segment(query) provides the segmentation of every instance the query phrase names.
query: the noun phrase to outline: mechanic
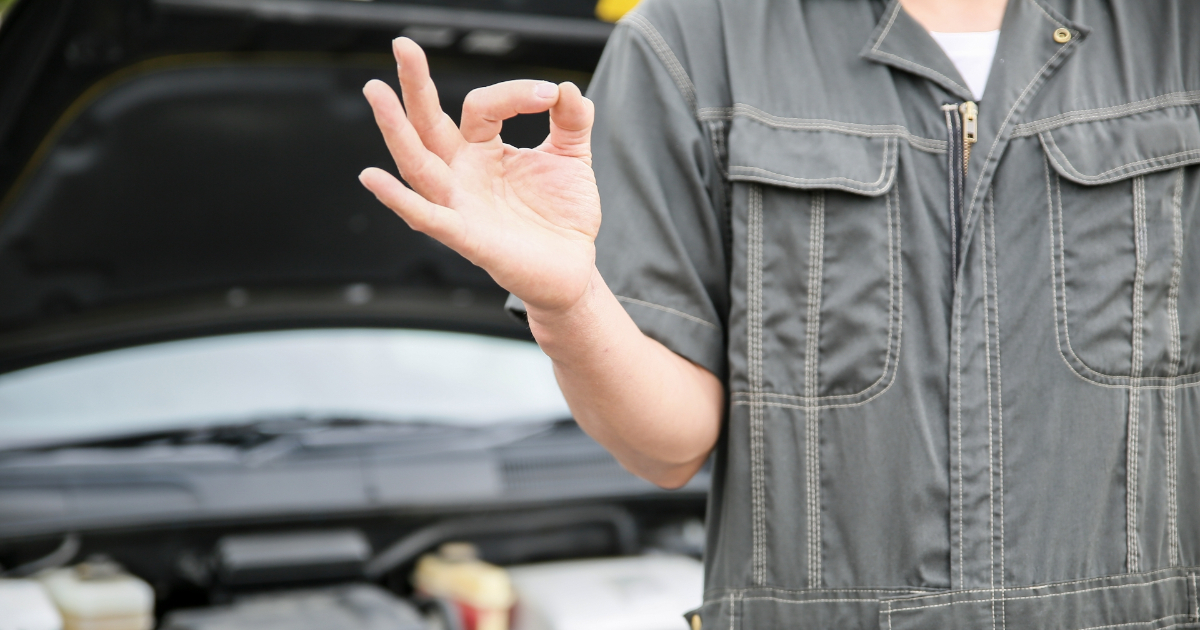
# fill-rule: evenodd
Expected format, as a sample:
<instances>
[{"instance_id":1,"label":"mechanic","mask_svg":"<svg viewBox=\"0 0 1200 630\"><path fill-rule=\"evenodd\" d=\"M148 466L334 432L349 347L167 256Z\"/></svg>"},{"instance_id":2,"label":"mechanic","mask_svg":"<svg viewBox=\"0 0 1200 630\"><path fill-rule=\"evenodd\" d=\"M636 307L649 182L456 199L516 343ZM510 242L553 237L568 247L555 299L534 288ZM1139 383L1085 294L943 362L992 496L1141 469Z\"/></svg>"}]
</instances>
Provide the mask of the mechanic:
<instances>
[{"instance_id":1,"label":"mechanic","mask_svg":"<svg viewBox=\"0 0 1200 630\"><path fill-rule=\"evenodd\" d=\"M633 472L664 487L681 487L716 453L709 509L705 604L690 617L694 628L1049 628L1066 630L1200 627L1200 98L1200 2L1063 0L648 0L620 21L585 99L574 85L513 81L477 90L464 103L461 128L441 111L423 52L409 39L394 43L407 117L392 89L377 81L364 89L409 189L380 169L365 170L362 182L411 226L461 252L520 300L580 425ZM550 135L538 149L518 150L501 143L502 120L549 109Z\"/></svg>"}]
</instances>

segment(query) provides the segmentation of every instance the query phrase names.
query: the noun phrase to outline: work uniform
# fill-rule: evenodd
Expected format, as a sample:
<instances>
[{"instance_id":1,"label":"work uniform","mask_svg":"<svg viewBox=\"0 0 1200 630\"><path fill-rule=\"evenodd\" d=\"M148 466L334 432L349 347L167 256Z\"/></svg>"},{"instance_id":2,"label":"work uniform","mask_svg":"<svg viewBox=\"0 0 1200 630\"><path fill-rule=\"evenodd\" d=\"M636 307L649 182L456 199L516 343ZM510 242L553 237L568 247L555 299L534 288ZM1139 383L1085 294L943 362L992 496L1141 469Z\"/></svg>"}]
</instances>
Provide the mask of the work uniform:
<instances>
[{"instance_id":1,"label":"work uniform","mask_svg":"<svg viewBox=\"0 0 1200 630\"><path fill-rule=\"evenodd\" d=\"M604 213L598 244L599 270L643 332L721 377L727 386L727 423L717 447L709 511L704 604L696 613L703 629L1033 628L1125 630L1200 627L1200 32L1200 1L1011 0L984 98L976 105L954 66L927 32L891 0L646 0L617 27L589 91L596 106L595 167Z\"/></svg>"}]
</instances>

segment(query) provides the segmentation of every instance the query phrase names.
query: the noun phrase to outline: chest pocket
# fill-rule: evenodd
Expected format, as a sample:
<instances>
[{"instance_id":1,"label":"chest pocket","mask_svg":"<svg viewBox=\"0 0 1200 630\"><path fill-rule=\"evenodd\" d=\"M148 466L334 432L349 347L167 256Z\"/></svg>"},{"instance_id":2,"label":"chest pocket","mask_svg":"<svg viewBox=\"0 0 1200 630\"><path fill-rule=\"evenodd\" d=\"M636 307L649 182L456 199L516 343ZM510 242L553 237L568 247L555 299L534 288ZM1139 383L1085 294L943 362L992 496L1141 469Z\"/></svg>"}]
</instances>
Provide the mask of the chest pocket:
<instances>
[{"instance_id":1,"label":"chest pocket","mask_svg":"<svg viewBox=\"0 0 1200 630\"><path fill-rule=\"evenodd\" d=\"M887 388L895 377L901 335L901 237L897 189L899 139L885 134L830 127L822 123L767 124L752 117L734 117L729 134L729 177L735 184L735 221L744 222L743 251L745 283L748 368L752 389L781 404L843 406L863 403Z\"/></svg>"},{"instance_id":2,"label":"chest pocket","mask_svg":"<svg viewBox=\"0 0 1200 630\"><path fill-rule=\"evenodd\" d=\"M1172 108L1108 120L1072 124L1038 134L1046 157L1047 202L1050 214L1055 305L1059 346L1065 360L1083 377L1101 384L1160 386L1200 381L1200 237L1196 221L1200 206L1200 119L1195 108Z\"/></svg>"}]
</instances>

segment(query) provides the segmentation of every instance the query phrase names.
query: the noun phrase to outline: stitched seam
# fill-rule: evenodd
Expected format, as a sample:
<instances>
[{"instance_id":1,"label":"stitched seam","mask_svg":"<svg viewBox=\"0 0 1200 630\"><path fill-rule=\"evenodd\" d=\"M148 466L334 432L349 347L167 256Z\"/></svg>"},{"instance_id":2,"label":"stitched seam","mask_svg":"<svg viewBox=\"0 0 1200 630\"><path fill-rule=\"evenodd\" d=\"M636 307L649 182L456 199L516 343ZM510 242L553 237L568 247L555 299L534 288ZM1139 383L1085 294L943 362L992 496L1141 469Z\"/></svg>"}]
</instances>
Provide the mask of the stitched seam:
<instances>
[{"instance_id":1,"label":"stitched seam","mask_svg":"<svg viewBox=\"0 0 1200 630\"><path fill-rule=\"evenodd\" d=\"M889 254L889 309L888 353L886 357L883 373L877 381L857 394L822 397L813 402L801 396L760 392L747 392L737 391L730 393L734 405L760 404L764 406L804 410L814 406L820 409L847 408L866 404L887 392L895 381L899 363L899 355L902 345L902 327L904 307L903 280L903 266L901 257L902 241L899 208L899 196L897 188L892 189L891 195L885 198L887 203ZM842 399L860 397L867 394L865 399L839 404L819 404L820 400ZM797 401L798 405L772 401L767 398L780 398ZM890 380L877 392L870 394L890 373ZM748 395L751 401L743 400Z\"/></svg>"},{"instance_id":2,"label":"stitched seam","mask_svg":"<svg viewBox=\"0 0 1200 630\"><path fill-rule=\"evenodd\" d=\"M984 172L991 160L1004 135L1003 131L1008 125L1017 110L1036 83L1043 78L1046 71L1055 61L1074 45L1070 43L1060 47L1042 67L1022 91L1006 115L984 161ZM986 178L981 175L972 194L971 202L968 206L969 214L964 220L964 234L968 233L974 214L975 203L978 198L980 187Z\"/></svg>"},{"instance_id":3,"label":"stitched seam","mask_svg":"<svg viewBox=\"0 0 1200 630\"><path fill-rule=\"evenodd\" d=\"M1191 150L1182 151L1152 158L1148 158L1128 163L1122 166L1105 171L1094 176L1082 176L1084 177L1102 179L1107 176L1123 170L1139 166L1186 156L1196 155L1200 155L1200 149L1189 149Z\"/></svg>"},{"instance_id":4,"label":"stitched seam","mask_svg":"<svg viewBox=\"0 0 1200 630\"><path fill-rule=\"evenodd\" d=\"M727 184L729 179L728 164L728 155L727 140L728 126L722 121L712 120L714 121L706 121L710 143L718 170Z\"/></svg>"},{"instance_id":5,"label":"stitched seam","mask_svg":"<svg viewBox=\"0 0 1200 630\"><path fill-rule=\"evenodd\" d=\"M778 597L749 595L750 598L760 597L774 601L799 603L814 602L825 603L848 602L913 602L958 595L991 594L991 589L957 589L949 592L944 589L915 587L897 588L826 588L813 591L805 589L789 589L774 587L756 588L709 589L704 593L707 599L717 599L716 594L745 594L755 591L802 594L813 593L877 593L904 599L860 598L853 597L841 598L794 599ZM1071 591L1033 595L1010 595L1005 598L1014 601L1063 597L1109 589L1122 589L1143 586L1151 586L1174 580L1197 583L1200 573L1178 574L1181 570L1164 568L1130 575L1087 578L1022 587L1011 587L1004 589L1006 593L1031 592L1051 588L1071 587L1129 577L1153 578L1157 574L1172 573L1177 574L1141 582L1094 587ZM975 604L989 600L964 600L957 602L950 602L932 605L938 607L960 604ZM920 608L903 608L896 611L915 610Z\"/></svg>"},{"instance_id":6,"label":"stitched seam","mask_svg":"<svg viewBox=\"0 0 1200 630\"><path fill-rule=\"evenodd\" d=\"M898 187L892 187L890 195L885 196L885 210L888 232L889 262L889 322L885 363L882 375L873 383L858 393L821 397L811 400L807 397L758 391L745 392L737 391L731 392L731 396L748 395L761 398L764 404L782 407L803 409L813 406L824 409L858 406L870 401L888 389L894 381L899 362L898 356L902 340L903 302L903 267L901 258L902 238L899 224L900 220ZM887 379L890 371L891 379L883 389L865 399L846 403L821 405L819 401L853 399L867 394ZM775 404L765 399L776 398L797 401L802 406Z\"/></svg>"},{"instance_id":7,"label":"stitched seam","mask_svg":"<svg viewBox=\"0 0 1200 630\"><path fill-rule=\"evenodd\" d=\"M1034 0L1030 0L1030 3L1034 5L1048 20L1058 27L1066 27L1060 21L1055 18L1048 12L1039 3Z\"/></svg>"},{"instance_id":8,"label":"stitched seam","mask_svg":"<svg viewBox=\"0 0 1200 630\"><path fill-rule=\"evenodd\" d=\"M1146 244L1145 185L1144 176L1133 180L1133 198L1135 261L1132 313L1131 366L1131 384L1129 390L1129 408L1128 413L1126 501L1127 519L1127 572L1135 572L1139 570L1137 501L1139 492L1138 476L1139 468L1140 391L1133 380L1141 376L1143 365L1143 327Z\"/></svg>"},{"instance_id":9,"label":"stitched seam","mask_svg":"<svg viewBox=\"0 0 1200 630\"><path fill-rule=\"evenodd\" d=\"M881 600L876 598L872 599L860 598L828 599L796 600L791 600L767 596L744 596L739 598L739 601L768 601L786 604L800 605L811 604L838 603L858 603L862 604L877 603Z\"/></svg>"},{"instance_id":10,"label":"stitched seam","mask_svg":"<svg viewBox=\"0 0 1200 630\"><path fill-rule=\"evenodd\" d=\"M922 596L941 595L947 592L945 588L920 587L890 588L790 588L768 587L755 587L753 588L710 588L704 591L704 599L720 599L729 593L774 593L800 595L851 593L874 593L893 596ZM882 598L847 598L846 601L876 601ZM810 601L805 599L793 599L791 601ZM833 601L842 601L835 598Z\"/></svg>"},{"instance_id":11,"label":"stitched seam","mask_svg":"<svg viewBox=\"0 0 1200 630\"><path fill-rule=\"evenodd\" d=\"M1197 575L1193 574L1189 577L1192 584L1191 594L1192 604L1192 619L1200 621L1200 595L1198 595L1198 590Z\"/></svg>"},{"instance_id":12,"label":"stitched seam","mask_svg":"<svg viewBox=\"0 0 1200 630\"><path fill-rule=\"evenodd\" d=\"M629 25L637 30L642 34L670 75L693 112L697 111L697 99L694 84L662 35L650 21L636 12L630 12L619 21Z\"/></svg>"},{"instance_id":13,"label":"stitched seam","mask_svg":"<svg viewBox=\"0 0 1200 630\"><path fill-rule=\"evenodd\" d=\"M957 252L959 236L955 207L956 203L956 194L961 188L959 180L963 175L962 169L954 167L957 156L949 156L947 172L948 176L949 211L951 258L951 268L952 284L956 284L957 278L959 257ZM953 134L954 126L954 105L944 105L943 111L948 133Z\"/></svg>"},{"instance_id":14,"label":"stitched seam","mask_svg":"<svg viewBox=\"0 0 1200 630\"><path fill-rule=\"evenodd\" d=\"M697 119L703 121L717 120L720 121L727 121L731 119L733 114L733 107L705 107L697 109L696 114Z\"/></svg>"},{"instance_id":15,"label":"stitched seam","mask_svg":"<svg viewBox=\"0 0 1200 630\"><path fill-rule=\"evenodd\" d=\"M710 322L703 319L672 308L634 298L621 295L614 295L619 301L649 308L677 316L693 322L719 331L720 327Z\"/></svg>"},{"instance_id":16,"label":"stitched seam","mask_svg":"<svg viewBox=\"0 0 1200 630\"><path fill-rule=\"evenodd\" d=\"M809 266L806 329L805 382L806 396L811 400L817 396L820 323L820 310L822 298L824 223L824 193L813 193L810 219ZM806 411L806 498L808 513L808 583L810 588L818 588L820 584L821 559L819 477L820 473L819 456L819 409L811 408Z\"/></svg>"},{"instance_id":17,"label":"stitched seam","mask_svg":"<svg viewBox=\"0 0 1200 630\"><path fill-rule=\"evenodd\" d=\"M748 171L774 177L782 180L799 184L829 184L833 182L845 182L849 184L856 184L862 188L850 188L854 190L869 191L884 190L891 184L895 174L895 169L890 163L890 149L891 138L884 138L883 162L881 172L876 182L865 182L843 177L815 178L800 178L776 173L758 167L734 165L730 165L730 172L737 171Z\"/></svg>"},{"instance_id":18,"label":"stitched seam","mask_svg":"<svg viewBox=\"0 0 1200 630\"><path fill-rule=\"evenodd\" d=\"M1178 575L1180 569L1172 569L1164 568L1151 571L1146 571L1135 574L1125 574L1118 576L1109 576L1093 578L1088 578L1021 587L1010 587L1005 590L1009 593L1031 591L1050 588L1058 588L1098 582L1111 581L1115 579L1133 577L1143 577L1150 578L1158 574L1171 573L1177 573L1166 577L1153 579L1149 581L1096 587L1079 590L1033 596L1010 596L1006 598L1013 601L1071 595L1079 593L1090 592L1112 588L1125 588L1157 584L1173 580L1188 580L1188 575ZM958 589L948 593L953 595L990 594L990 589ZM916 595L902 601L919 601L947 596L946 591L937 593ZM956 603L977 603L984 600L965 600L941 605L950 605Z\"/></svg>"},{"instance_id":19,"label":"stitched seam","mask_svg":"<svg viewBox=\"0 0 1200 630\"><path fill-rule=\"evenodd\" d=\"M887 52L881 52L879 49L882 43L886 38L894 24L898 16L901 9L901 2L896 2L894 10L881 34L871 49L872 53L888 57L893 59L912 68L923 69L953 85L971 95L971 91L955 81L936 71L911 61Z\"/></svg>"},{"instance_id":20,"label":"stitched seam","mask_svg":"<svg viewBox=\"0 0 1200 630\"><path fill-rule=\"evenodd\" d=\"M973 95L972 91L949 77L935 70L909 60L891 53L875 50L874 53L881 56L887 57L898 63L911 69L923 70L961 91L966 94Z\"/></svg>"},{"instance_id":21,"label":"stitched seam","mask_svg":"<svg viewBox=\"0 0 1200 630\"><path fill-rule=\"evenodd\" d=\"M1175 377L1181 369L1181 337L1178 308L1183 244L1181 210L1184 181L1184 169L1179 168L1172 203L1173 256L1171 278L1168 293L1168 315L1170 335L1168 376ZM1168 566L1178 566L1180 562L1180 550L1177 517L1178 510L1177 501L1178 476L1177 447L1177 389L1172 387L1165 391L1166 397L1165 405L1166 461L1168 488Z\"/></svg>"},{"instance_id":22,"label":"stitched seam","mask_svg":"<svg viewBox=\"0 0 1200 630\"><path fill-rule=\"evenodd\" d=\"M1063 299L1062 315L1060 317L1059 294L1060 256L1065 257L1062 244L1062 236L1061 213L1055 205L1054 200L1056 189L1051 185L1049 159L1043 154L1044 169L1048 204L1048 221L1050 229L1050 239L1052 271L1051 281L1054 317L1054 329L1056 344L1059 348L1059 355L1072 373L1077 373L1062 350L1067 326L1065 310L1065 284L1062 288L1064 294ZM1055 184L1059 183L1057 172L1055 178ZM1060 337L1060 326L1064 329ZM1065 259L1061 264L1065 266Z\"/></svg>"},{"instance_id":23,"label":"stitched seam","mask_svg":"<svg viewBox=\"0 0 1200 630\"><path fill-rule=\"evenodd\" d=\"M1133 622L1087 627L1079 630L1105 630L1115 628L1155 624L1161 622L1170 620L1181 617L1186 617L1186 614L1175 614L1147 621L1137 622ZM1176 623L1165 627L1162 629L1175 627L1181 624Z\"/></svg>"},{"instance_id":24,"label":"stitched seam","mask_svg":"<svg viewBox=\"0 0 1200 630\"><path fill-rule=\"evenodd\" d=\"M1049 177L1049 156L1044 153L1050 212L1050 219L1052 234L1051 243L1053 248L1057 240L1057 252L1052 251L1052 260L1057 262L1053 271L1055 276L1054 284L1055 314L1058 321L1055 327L1056 341L1059 345L1060 355L1070 371L1083 381L1096 386L1112 389L1127 389L1134 384L1140 389L1175 389L1195 387L1200 384L1200 372L1164 378L1154 377L1135 378L1102 373L1090 367L1076 354L1070 341L1065 266L1065 244L1061 192L1061 179L1056 171L1052 188ZM1095 377L1114 379L1115 383L1098 382ZM1057 193L1057 210L1053 199L1052 191ZM1059 291L1061 291L1061 313L1059 309ZM1057 224L1057 239L1053 235ZM1085 376L1080 369L1093 376ZM1059 338L1059 327L1063 329Z\"/></svg>"},{"instance_id":25,"label":"stitched seam","mask_svg":"<svg viewBox=\"0 0 1200 630\"><path fill-rule=\"evenodd\" d=\"M869 183L842 177L818 178L814 179L789 176L758 167L739 165L730 165L730 175L737 174L742 179L761 183L776 184L783 182L806 186L832 188L861 193L879 192L886 189L886 184L881 186L879 182ZM884 168L885 176L889 171L886 162ZM841 184L836 182L846 182Z\"/></svg>"},{"instance_id":26,"label":"stitched seam","mask_svg":"<svg viewBox=\"0 0 1200 630\"><path fill-rule=\"evenodd\" d=\"M750 588L710 588L705 591L705 596L711 598L719 598L719 594L735 592L747 593L752 592L766 592L788 594L794 594L802 596L817 593L823 594L830 593L876 593L889 595L914 596L940 595L946 592L946 588L924 587L878 588L827 588L813 589L799 588L793 589L777 587L763 586ZM872 602L880 598L871 598Z\"/></svg>"},{"instance_id":27,"label":"stitched seam","mask_svg":"<svg viewBox=\"0 0 1200 630\"><path fill-rule=\"evenodd\" d=\"M1148 586L1179 579L1184 579L1183 576L1174 576L1142 583L1113 585L1084 589L1062 593L1053 593L1049 594L1005 597L1006 601L1017 601L1046 599L1060 597L1065 597L1099 591L1116 590ZM987 600L962 600L964 601L948 602L893 609L897 612L901 612L945 607L959 605L979 604ZM979 593L991 595L992 591L988 589L974 589L970 590L955 591L955 595L967 593Z\"/></svg>"},{"instance_id":28,"label":"stitched seam","mask_svg":"<svg viewBox=\"0 0 1200 630\"><path fill-rule=\"evenodd\" d=\"M902 7L901 3L897 1L894 6L892 14L889 18L887 23L872 48L872 52L877 52L879 47L887 36L894 24Z\"/></svg>"},{"instance_id":29,"label":"stitched seam","mask_svg":"<svg viewBox=\"0 0 1200 630\"><path fill-rule=\"evenodd\" d=\"M995 306L995 319L994 323L996 356L997 388L997 411L999 435L997 439L999 460L999 500L1000 588L1003 594L1006 588L1004 503L1005 499L1004 486L1004 430L1001 344L999 302L999 288L994 197L994 187L989 187L988 209L991 226L991 255L993 290L993 302ZM1006 629L1006 601L1001 600L1001 627Z\"/></svg>"},{"instance_id":30,"label":"stitched seam","mask_svg":"<svg viewBox=\"0 0 1200 630\"><path fill-rule=\"evenodd\" d=\"M828 131L870 138L888 137L903 138L918 149L934 153L943 153L947 150L948 142L914 135L903 125L875 125L819 119L786 118L770 114L754 106L743 103L736 103L733 107L705 108L698 110L698 117L702 120L730 120L735 117L747 118L773 128L797 131Z\"/></svg>"},{"instance_id":31,"label":"stitched seam","mask_svg":"<svg viewBox=\"0 0 1200 630\"><path fill-rule=\"evenodd\" d=\"M955 337L955 395L956 405L955 418L957 435L958 475L958 537L959 559L959 588L966 586L965 582L964 509L963 471L962 440L963 433L962 426L962 322L961 277L956 276L954 290L954 304L953 308Z\"/></svg>"},{"instance_id":32,"label":"stitched seam","mask_svg":"<svg viewBox=\"0 0 1200 630\"><path fill-rule=\"evenodd\" d=\"M1013 137L1027 137L1076 123L1094 122L1173 107L1179 107L1200 104L1200 91L1170 93L1152 98L1116 106L1072 111L1014 126Z\"/></svg>"},{"instance_id":33,"label":"stitched seam","mask_svg":"<svg viewBox=\"0 0 1200 630\"><path fill-rule=\"evenodd\" d=\"M989 584L991 592L991 607L992 629L996 629L995 552L995 512L994 501L995 497L994 442L994 428L992 390L991 341L990 320L990 288L987 253L986 221L982 221L984 233L980 240L980 251L982 268L984 329L985 371L988 442L987 446L989 482L988 493L988 518Z\"/></svg>"},{"instance_id":34,"label":"stitched seam","mask_svg":"<svg viewBox=\"0 0 1200 630\"><path fill-rule=\"evenodd\" d=\"M749 316L748 327L749 363L752 397L751 413L752 481L753 522L752 529L752 579L754 584L762 584L765 580L765 520L764 509L765 487L763 453L763 408L759 394L763 387L762 310L762 246L763 219L761 191L758 186L750 186L748 230L749 244L748 278Z\"/></svg>"},{"instance_id":35,"label":"stitched seam","mask_svg":"<svg viewBox=\"0 0 1200 630\"><path fill-rule=\"evenodd\" d=\"M1051 157L1055 164L1078 179L1091 183L1103 183L1115 181L1116 177L1108 177L1120 171L1136 170L1136 167L1158 162L1168 162L1173 159L1191 155L1200 155L1200 149L1192 149L1161 156L1134 161L1125 164L1094 175L1086 175L1077 170L1069 161L1065 154L1057 144L1050 132L1044 132L1038 135L1048 144L1052 146L1057 155ZM1124 171L1121 175L1127 175Z\"/></svg>"}]
</instances>

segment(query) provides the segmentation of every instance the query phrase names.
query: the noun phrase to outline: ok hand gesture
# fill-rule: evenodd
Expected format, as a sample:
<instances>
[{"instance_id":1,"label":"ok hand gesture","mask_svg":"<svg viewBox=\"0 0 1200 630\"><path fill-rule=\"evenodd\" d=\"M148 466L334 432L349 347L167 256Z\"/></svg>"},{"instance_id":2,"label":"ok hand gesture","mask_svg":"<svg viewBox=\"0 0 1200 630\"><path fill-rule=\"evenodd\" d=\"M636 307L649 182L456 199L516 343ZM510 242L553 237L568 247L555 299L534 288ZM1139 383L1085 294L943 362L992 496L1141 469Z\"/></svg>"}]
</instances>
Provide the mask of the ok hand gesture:
<instances>
[{"instance_id":1,"label":"ok hand gesture","mask_svg":"<svg viewBox=\"0 0 1200 630\"><path fill-rule=\"evenodd\" d=\"M392 89L381 81L371 81L363 89L402 177L412 186L411 190L385 171L369 167L360 176L361 182L414 229L426 233L486 270L498 284L540 311L563 311L577 303L587 290L593 275L595 259L594 241L600 225L600 202L591 165L590 135L595 109L575 85L526 80L505 82L472 91L464 102L460 127L442 111L424 52L415 42L403 37L394 41L404 108ZM500 135L503 120L519 115L550 111L550 133L536 149L517 149L502 142Z\"/></svg>"}]
</instances>

